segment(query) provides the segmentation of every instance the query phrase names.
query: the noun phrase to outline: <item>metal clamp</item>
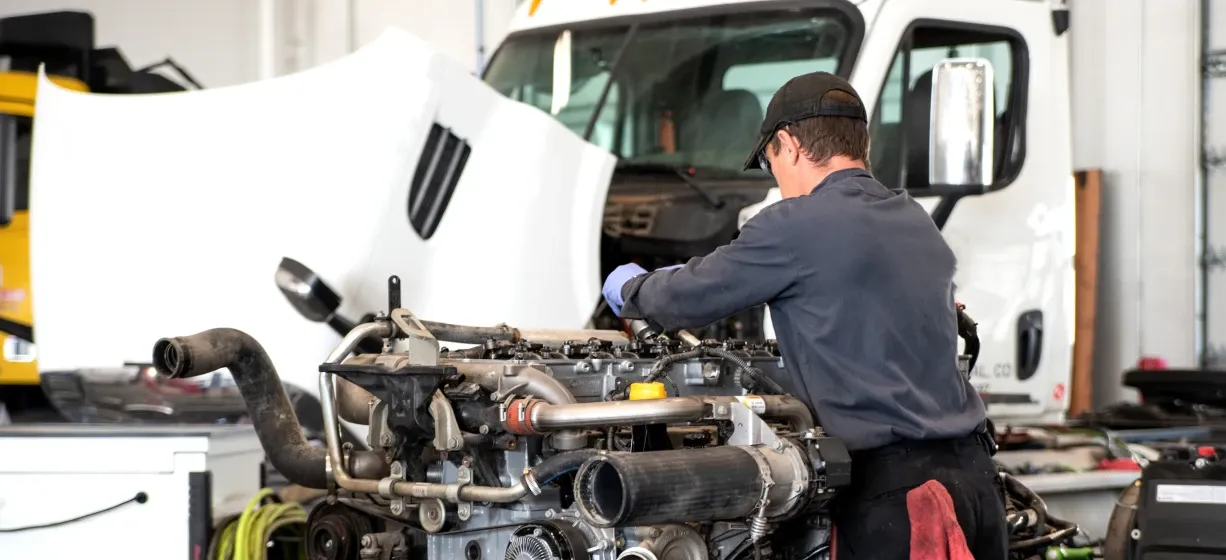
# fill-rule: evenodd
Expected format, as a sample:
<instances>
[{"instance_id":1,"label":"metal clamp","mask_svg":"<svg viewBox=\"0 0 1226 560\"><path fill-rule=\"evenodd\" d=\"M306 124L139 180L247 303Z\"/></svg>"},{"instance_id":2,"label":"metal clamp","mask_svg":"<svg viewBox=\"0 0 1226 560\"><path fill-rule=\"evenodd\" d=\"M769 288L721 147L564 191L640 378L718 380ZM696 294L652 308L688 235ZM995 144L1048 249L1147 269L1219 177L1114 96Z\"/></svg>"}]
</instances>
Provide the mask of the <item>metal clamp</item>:
<instances>
[{"instance_id":1,"label":"metal clamp","mask_svg":"<svg viewBox=\"0 0 1226 560\"><path fill-rule=\"evenodd\" d=\"M763 484L762 492L756 508L756 514L750 519L749 540L754 543L760 540L766 535L768 522L766 518L766 511L770 502L769 494L775 483L768 463L759 450L751 447L744 447L745 451L750 454L759 467L759 471Z\"/></svg>"},{"instance_id":2,"label":"metal clamp","mask_svg":"<svg viewBox=\"0 0 1226 560\"><path fill-rule=\"evenodd\" d=\"M396 482L404 480L405 476L405 471L404 464L399 461L394 461L390 466L390 476L381 480L378 487L380 495L390 500L389 508L394 515L399 516L405 512L406 508L405 500L394 492L392 487Z\"/></svg>"},{"instance_id":3,"label":"metal clamp","mask_svg":"<svg viewBox=\"0 0 1226 560\"><path fill-rule=\"evenodd\" d=\"M471 518L472 512L472 503L459 500L458 495L461 488L472 483L473 479L473 473L468 459L465 459L459 468L457 474L457 481L454 487L455 499L452 499L452 490L448 489L448 499L458 503L457 510L457 514L460 520L466 521Z\"/></svg>"}]
</instances>

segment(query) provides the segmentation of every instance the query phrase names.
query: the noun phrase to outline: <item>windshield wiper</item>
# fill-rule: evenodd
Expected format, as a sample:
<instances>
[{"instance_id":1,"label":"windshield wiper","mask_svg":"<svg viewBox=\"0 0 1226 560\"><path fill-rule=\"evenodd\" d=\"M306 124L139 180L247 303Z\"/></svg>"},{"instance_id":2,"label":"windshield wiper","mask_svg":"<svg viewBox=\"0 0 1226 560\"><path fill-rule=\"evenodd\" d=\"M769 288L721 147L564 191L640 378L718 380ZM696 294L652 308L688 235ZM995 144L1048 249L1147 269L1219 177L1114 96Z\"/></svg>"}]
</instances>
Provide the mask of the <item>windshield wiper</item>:
<instances>
[{"instance_id":1,"label":"windshield wiper","mask_svg":"<svg viewBox=\"0 0 1226 560\"><path fill-rule=\"evenodd\" d=\"M591 115L585 127L583 134L583 139L589 142L594 131L595 126L612 87L617 77L617 73L624 55L639 29L639 25L637 22L631 25L613 57L608 69L608 77L598 97Z\"/></svg>"},{"instance_id":2,"label":"windshield wiper","mask_svg":"<svg viewBox=\"0 0 1226 560\"><path fill-rule=\"evenodd\" d=\"M693 168L686 166L657 163L622 163L615 166L618 171L671 174L677 177L693 190L714 210L722 209L725 205L724 201L713 196L708 190L693 179Z\"/></svg>"}]
</instances>

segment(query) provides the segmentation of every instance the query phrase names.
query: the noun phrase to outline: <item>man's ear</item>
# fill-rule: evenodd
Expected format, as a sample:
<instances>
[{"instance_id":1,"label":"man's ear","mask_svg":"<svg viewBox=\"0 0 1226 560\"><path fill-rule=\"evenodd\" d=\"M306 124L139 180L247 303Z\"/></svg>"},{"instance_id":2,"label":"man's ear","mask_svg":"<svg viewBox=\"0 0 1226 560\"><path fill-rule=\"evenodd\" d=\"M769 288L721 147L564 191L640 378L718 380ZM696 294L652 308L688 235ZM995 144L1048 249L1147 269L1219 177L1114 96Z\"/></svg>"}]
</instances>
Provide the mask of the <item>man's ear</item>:
<instances>
[{"instance_id":1,"label":"man's ear","mask_svg":"<svg viewBox=\"0 0 1226 560\"><path fill-rule=\"evenodd\" d=\"M780 151L784 158L792 163L796 163L800 156L800 148L796 137L787 132L786 130L781 128L776 133L780 148Z\"/></svg>"}]
</instances>

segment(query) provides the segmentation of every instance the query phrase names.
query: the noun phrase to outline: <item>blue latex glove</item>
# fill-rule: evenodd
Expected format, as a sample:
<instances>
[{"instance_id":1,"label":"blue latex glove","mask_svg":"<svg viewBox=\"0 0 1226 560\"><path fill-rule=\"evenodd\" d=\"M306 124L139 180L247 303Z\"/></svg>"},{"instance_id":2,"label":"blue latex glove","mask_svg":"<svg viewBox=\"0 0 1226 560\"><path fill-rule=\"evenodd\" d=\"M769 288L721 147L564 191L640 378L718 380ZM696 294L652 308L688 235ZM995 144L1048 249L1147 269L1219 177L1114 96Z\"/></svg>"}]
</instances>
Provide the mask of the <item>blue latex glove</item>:
<instances>
[{"instance_id":1,"label":"blue latex glove","mask_svg":"<svg viewBox=\"0 0 1226 560\"><path fill-rule=\"evenodd\" d=\"M647 273L647 271L637 264L631 263L619 266L609 274L604 283L602 289L602 293L606 301L615 314L620 317L622 307L624 303L621 292L624 285L630 280L636 276Z\"/></svg>"}]
</instances>

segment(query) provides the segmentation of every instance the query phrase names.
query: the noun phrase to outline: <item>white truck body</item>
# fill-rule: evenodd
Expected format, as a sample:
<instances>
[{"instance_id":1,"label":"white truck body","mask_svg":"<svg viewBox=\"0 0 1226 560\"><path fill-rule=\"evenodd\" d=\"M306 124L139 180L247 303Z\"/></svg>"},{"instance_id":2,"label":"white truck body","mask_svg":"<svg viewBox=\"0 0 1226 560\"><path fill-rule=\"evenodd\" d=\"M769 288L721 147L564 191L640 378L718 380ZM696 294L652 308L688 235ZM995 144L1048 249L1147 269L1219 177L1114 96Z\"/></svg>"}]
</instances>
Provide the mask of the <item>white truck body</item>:
<instances>
[{"instance_id":1,"label":"white truck body","mask_svg":"<svg viewBox=\"0 0 1226 560\"><path fill-rule=\"evenodd\" d=\"M295 75L240 86L170 95L131 96L79 95L41 82L32 163L32 204L39 208L30 233L41 371L117 368L128 362L148 363L155 340L221 326L243 329L263 343L285 380L316 394L317 366L340 338L325 326L303 320L285 300L273 282L281 257L294 257L314 269L346 298L342 311L355 315L387 308L387 276L402 277L405 305L427 318L464 324L583 325L598 296L597 228L614 159L605 151L584 142L538 110L505 99L409 33L391 29L377 41L344 59ZM443 219L428 241L414 231L408 216L416 169L437 122L471 146Z\"/></svg>"},{"instance_id":2,"label":"white truck body","mask_svg":"<svg viewBox=\"0 0 1226 560\"><path fill-rule=\"evenodd\" d=\"M118 98L70 93L42 83L33 160L32 205L40 208L31 224L32 276L40 365L45 372L102 368L147 361L154 340L223 325L246 330L265 344L286 381L315 392L316 365L338 339L327 327L298 318L276 289L271 276L281 257L290 256L315 269L347 298L342 309L352 315L385 308L386 276L397 273L404 281L404 305L431 320L473 324L509 323L537 327L583 327L598 297L600 280L600 223L615 161L599 131L585 144L562 107L546 111L504 98L406 33L393 31L350 57L296 75L210 91ZM606 2L602 0L524 2L507 44L520 34L586 29L637 19L677 21L710 14L828 10L846 24L847 45L838 58L869 109L896 112L903 99L886 85L901 41L916 29L936 27L1006 36L1013 55L1002 61L982 52L1009 81L1006 105L1024 155L1008 154L1011 174L989 193L960 199L942 229L959 258L958 297L978 321L984 348L972 380L990 399L989 414L1002 419L1057 421L1063 418L1071 362L1073 217L1067 37L1054 31L1052 4L1030 0L747 1ZM473 148L435 232L409 218L415 172L436 122ZM930 51L913 53L912 80L949 53ZM777 73L770 79L752 78L762 104L790 76ZM936 197L922 202L935 210Z\"/></svg>"}]
</instances>

